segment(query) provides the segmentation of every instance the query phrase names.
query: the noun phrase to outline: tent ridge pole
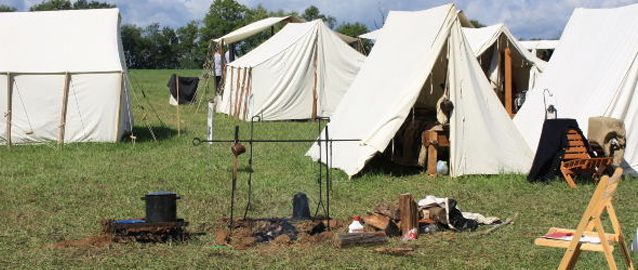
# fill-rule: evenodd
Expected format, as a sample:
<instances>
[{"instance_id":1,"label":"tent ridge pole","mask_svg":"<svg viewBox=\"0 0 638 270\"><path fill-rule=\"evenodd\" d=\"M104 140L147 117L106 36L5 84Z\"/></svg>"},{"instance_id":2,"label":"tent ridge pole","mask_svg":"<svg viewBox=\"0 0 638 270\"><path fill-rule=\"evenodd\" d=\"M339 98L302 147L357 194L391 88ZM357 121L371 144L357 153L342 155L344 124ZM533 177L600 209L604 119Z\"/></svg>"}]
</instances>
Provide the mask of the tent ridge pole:
<instances>
[{"instance_id":1,"label":"tent ridge pole","mask_svg":"<svg viewBox=\"0 0 638 270\"><path fill-rule=\"evenodd\" d=\"M7 147L10 148L12 143L11 132L12 134L12 91L13 93L12 87L13 83L12 80L12 76L11 72L6 72L7 80L7 106L6 117L7 121L6 126L6 133Z\"/></svg>"},{"instance_id":2,"label":"tent ridge pole","mask_svg":"<svg viewBox=\"0 0 638 270\"><path fill-rule=\"evenodd\" d=\"M70 73L66 71L65 76L65 80L63 92L62 107L61 109L60 120L58 128L58 146L63 146L64 142L66 125L66 120L68 104L68 95L70 86Z\"/></svg>"}]
</instances>

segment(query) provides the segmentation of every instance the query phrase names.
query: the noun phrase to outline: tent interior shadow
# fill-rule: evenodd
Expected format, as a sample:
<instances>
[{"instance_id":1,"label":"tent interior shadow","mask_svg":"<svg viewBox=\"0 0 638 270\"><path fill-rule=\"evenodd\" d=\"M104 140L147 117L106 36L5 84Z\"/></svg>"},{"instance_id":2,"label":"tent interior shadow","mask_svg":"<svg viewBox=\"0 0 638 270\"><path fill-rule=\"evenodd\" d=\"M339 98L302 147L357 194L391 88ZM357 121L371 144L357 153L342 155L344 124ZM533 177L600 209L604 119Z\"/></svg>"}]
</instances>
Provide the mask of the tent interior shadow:
<instances>
[{"instance_id":1,"label":"tent interior shadow","mask_svg":"<svg viewBox=\"0 0 638 270\"><path fill-rule=\"evenodd\" d=\"M168 127L162 126L152 126L151 128L153 133L158 141L166 140L171 138L177 135L177 130ZM133 129L133 133L136 137L136 142L143 142L154 141L153 137L150 130L145 126L135 126ZM126 141L130 141L130 137L126 135Z\"/></svg>"}]
</instances>

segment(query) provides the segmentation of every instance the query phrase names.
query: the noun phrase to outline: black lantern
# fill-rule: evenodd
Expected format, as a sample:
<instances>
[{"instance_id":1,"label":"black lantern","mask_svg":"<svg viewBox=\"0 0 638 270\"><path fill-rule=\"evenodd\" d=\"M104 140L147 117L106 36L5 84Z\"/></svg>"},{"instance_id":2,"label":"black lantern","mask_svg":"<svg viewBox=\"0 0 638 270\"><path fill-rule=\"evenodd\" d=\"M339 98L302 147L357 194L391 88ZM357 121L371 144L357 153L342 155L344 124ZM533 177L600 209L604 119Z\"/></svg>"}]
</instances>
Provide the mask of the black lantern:
<instances>
[{"instance_id":1,"label":"black lantern","mask_svg":"<svg viewBox=\"0 0 638 270\"><path fill-rule=\"evenodd\" d=\"M547 92L550 97L553 97L553 95L548 89L544 89L543 97L545 108L545 119L557 119L557 110L555 106L551 104L548 106L546 105L545 92Z\"/></svg>"}]
</instances>

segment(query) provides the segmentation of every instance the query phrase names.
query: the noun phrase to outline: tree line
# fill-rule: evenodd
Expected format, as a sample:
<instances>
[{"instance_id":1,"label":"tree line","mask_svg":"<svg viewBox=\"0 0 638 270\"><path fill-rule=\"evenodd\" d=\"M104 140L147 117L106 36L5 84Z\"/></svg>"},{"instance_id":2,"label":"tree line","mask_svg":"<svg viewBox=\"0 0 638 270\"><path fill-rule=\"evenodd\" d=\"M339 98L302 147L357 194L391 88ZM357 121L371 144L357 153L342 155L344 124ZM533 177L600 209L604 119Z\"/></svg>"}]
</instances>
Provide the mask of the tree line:
<instances>
[{"instance_id":1,"label":"tree line","mask_svg":"<svg viewBox=\"0 0 638 270\"><path fill-rule=\"evenodd\" d=\"M344 34L355 37L370 30L363 24L358 22L337 24L337 20L332 16L324 14L315 6L309 6L300 14L283 10L271 11L264 8L261 4L253 8L242 5L235 0L214 0L204 18L192 21L181 27L173 28L155 23L143 27L133 24L125 24L121 26L121 35L123 48L128 67L132 69L194 69L201 68L208 53L209 40L220 37L242 26L267 17L293 15L309 21L317 19L322 19L328 27ZM106 8L115 8L117 5L96 1L78 0L73 3L69 0L48 0L30 7L29 11L64 10ZM260 44L271 36L270 30L234 44L235 54L242 55ZM16 8L0 4L0 12L15 12ZM369 50L371 45L368 41L364 41L364 46ZM282 26L276 26L274 30L278 31Z\"/></svg>"}]
</instances>

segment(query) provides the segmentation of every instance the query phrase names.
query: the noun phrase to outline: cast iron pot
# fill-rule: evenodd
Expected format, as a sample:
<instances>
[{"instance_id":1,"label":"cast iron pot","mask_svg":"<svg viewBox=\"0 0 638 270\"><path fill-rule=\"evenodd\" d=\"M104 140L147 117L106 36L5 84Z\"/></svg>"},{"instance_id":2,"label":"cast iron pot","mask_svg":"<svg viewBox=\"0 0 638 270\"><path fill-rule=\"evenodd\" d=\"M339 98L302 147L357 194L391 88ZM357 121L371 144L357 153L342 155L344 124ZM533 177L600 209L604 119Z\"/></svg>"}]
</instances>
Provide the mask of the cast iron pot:
<instances>
[{"instance_id":1,"label":"cast iron pot","mask_svg":"<svg viewBox=\"0 0 638 270\"><path fill-rule=\"evenodd\" d=\"M144 198L143 196L141 199L146 201L146 216L145 220L150 223L159 222L174 222L177 220L176 215L176 200L181 198L175 194L177 193L160 191L158 192L147 193Z\"/></svg>"}]
</instances>

